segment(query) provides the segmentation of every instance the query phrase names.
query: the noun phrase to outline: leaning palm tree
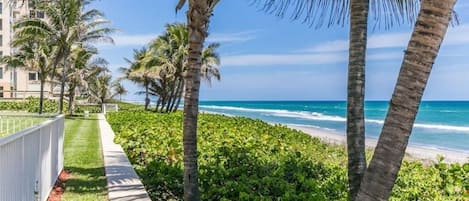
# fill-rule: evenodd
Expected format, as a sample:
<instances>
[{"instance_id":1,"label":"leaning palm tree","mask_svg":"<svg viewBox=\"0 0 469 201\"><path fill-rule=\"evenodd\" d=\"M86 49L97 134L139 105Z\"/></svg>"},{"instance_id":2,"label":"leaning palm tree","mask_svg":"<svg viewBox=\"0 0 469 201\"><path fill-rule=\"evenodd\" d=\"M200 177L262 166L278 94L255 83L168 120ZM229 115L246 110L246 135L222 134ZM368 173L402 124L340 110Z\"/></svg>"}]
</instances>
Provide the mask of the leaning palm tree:
<instances>
[{"instance_id":1,"label":"leaning palm tree","mask_svg":"<svg viewBox=\"0 0 469 201\"><path fill-rule=\"evenodd\" d=\"M379 200L388 200L390 195L399 171L418 110L429 76L450 22L454 7L457 0L422 0L419 15L406 51L405 52L403 61L397 82L391 99L389 108L375 152L368 168L365 174L356 200L364 201Z\"/></svg>"},{"instance_id":2,"label":"leaning palm tree","mask_svg":"<svg viewBox=\"0 0 469 201\"><path fill-rule=\"evenodd\" d=\"M402 16L401 22L405 20L412 23L419 3L421 3L420 16L409 46L409 50L421 45L421 41L430 41L432 53L416 56L415 52L406 51L406 59L413 61L408 63L404 62L388 113L379 142L369 168L366 169L364 150L364 117L363 112L364 78L364 67L366 44L366 32L369 1L350 1L350 6L351 35L349 53L348 113L347 136L349 159L349 169L350 199L355 200L387 200L399 170L421 97L430 70L437 53L440 44L450 20L451 16L455 16L453 10L455 0L438 1L434 0L421 1L409 0L388 0L380 2L374 2L378 11L388 11L386 12L378 12L373 19L380 20L382 14L386 26L388 27L393 24L392 17L394 13ZM297 2L296 10L293 17L295 19L299 18L303 12L307 13L304 21L313 24L318 18L313 17L325 18L331 15L322 13L314 15L315 8L320 8L324 11L338 11L337 7L338 1L303 0ZM277 15L282 16L290 2L274 0L266 0L265 10L278 10ZM430 15L437 15L439 26L423 26L431 19ZM427 34L431 37L425 39L423 35L433 29L438 35ZM330 19L328 26L338 21L333 21L337 18L333 15ZM411 64L423 68L408 69ZM416 86L410 80L418 80ZM341 1L346 5L349 1ZM425 71L415 72L423 69L426 67ZM411 104L406 106L406 101ZM430 27L429 31L424 29ZM411 93L416 93L414 97Z\"/></svg>"},{"instance_id":3,"label":"leaning palm tree","mask_svg":"<svg viewBox=\"0 0 469 201\"><path fill-rule=\"evenodd\" d=\"M370 0L306 0L292 1L270 0L253 0L264 10L281 17L292 8L292 19L299 19L303 18L303 22L318 28L322 26L344 25L350 15L350 32L348 74L347 91L347 124L346 128L347 138L348 162L349 192L349 196L352 200L357 194L366 168L365 143L365 118L364 111L365 89L365 72L368 22L370 6ZM417 0L384 0L375 2L371 10L374 15L373 19L377 25L383 24L387 28L395 24L400 24L406 22L413 22L415 17Z\"/></svg>"},{"instance_id":4,"label":"leaning palm tree","mask_svg":"<svg viewBox=\"0 0 469 201\"><path fill-rule=\"evenodd\" d=\"M201 55L204 42L208 34L208 29L210 18L213 14L213 10L219 1L220 0L189 0L189 8L187 15L189 37L188 58L188 68L185 77L184 115L183 134L184 162L184 200L189 201L196 201L200 200L198 185L197 145L197 124L199 97L200 81ZM176 10L181 10L186 1L187 0L179 0Z\"/></svg>"}]
</instances>

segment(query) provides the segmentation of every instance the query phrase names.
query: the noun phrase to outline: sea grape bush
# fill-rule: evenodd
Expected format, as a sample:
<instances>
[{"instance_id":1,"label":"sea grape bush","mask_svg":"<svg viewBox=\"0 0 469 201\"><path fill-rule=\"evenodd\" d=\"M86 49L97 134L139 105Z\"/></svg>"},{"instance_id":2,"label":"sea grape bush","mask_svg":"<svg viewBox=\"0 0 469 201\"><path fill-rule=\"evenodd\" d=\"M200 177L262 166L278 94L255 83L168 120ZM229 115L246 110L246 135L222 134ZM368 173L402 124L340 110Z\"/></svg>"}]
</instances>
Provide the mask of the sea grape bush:
<instances>
[{"instance_id":1,"label":"sea grape bush","mask_svg":"<svg viewBox=\"0 0 469 201\"><path fill-rule=\"evenodd\" d=\"M39 99L37 98L29 97L24 100L18 101L1 101L0 104L0 111L16 111L14 112L20 111L24 112L35 113L39 112ZM58 108L58 103L57 101L45 99L43 105L43 112L46 113L56 113ZM64 102L64 108L68 108L68 104Z\"/></svg>"},{"instance_id":2,"label":"sea grape bush","mask_svg":"<svg viewBox=\"0 0 469 201\"><path fill-rule=\"evenodd\" d=\"M201 114L199 118L198 141L201 200L347 200L346 153L343 147L328 145L299 131L293 130L281 125L271 125L262 121L239 117L229 117L221 115ZM153 200L182 200L183 186L182 113L162 114L148 112L124 111L108 114L107 118L116 134L115 141L122 145ZM418 162L405 161L394 188L391 200L467 200L469 165L449 165L441 163L431 166L425 166Z\"/></svg>"},{"instance_id":3,"label":"sea grape bush","mask_svg":"<svg viewBox=\"0 0 469 201\"><path fill-rule=\"evenodd\" d=\"M24 100L8 101L0 101L0 111L12 111L17 112L19 111L24 112L35 113L39 112L39 98L29 97ZM58 101L46 99L44 99L43 108L43 113L58 113ZM92 113L101 113L101 107L97 105L76 105L74 112L77 113L82 113L86 110ZM66 113L68 110L68 102L64 102L64 112Z\"/></svg>"}]
</instances>

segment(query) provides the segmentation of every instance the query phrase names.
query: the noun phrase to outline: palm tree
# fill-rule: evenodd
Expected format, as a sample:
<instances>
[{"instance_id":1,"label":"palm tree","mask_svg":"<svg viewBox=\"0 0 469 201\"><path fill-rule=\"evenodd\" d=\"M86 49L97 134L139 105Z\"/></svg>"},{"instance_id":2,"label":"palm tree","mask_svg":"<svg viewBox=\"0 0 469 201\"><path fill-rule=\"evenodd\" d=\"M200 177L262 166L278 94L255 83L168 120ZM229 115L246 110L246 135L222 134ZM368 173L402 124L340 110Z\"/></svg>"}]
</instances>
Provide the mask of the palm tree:
<instances>
[{"instance_id":1,"label":"palm tree","mask_svg":"<svg viewBox=\"0 0 469 201\"><path fill-rule=\"evenodd\" d=\"M364 201L373 200L388 200L399 171L418 110L429 76L450 22L456 0L422 0L419 15L405 54L398 80L393 93L388 111L379 140L372 159L368 168L365 174L356 200Z\"/></svg>"},{"instance_id":2,"label":"palm tree","mask_svg":"<svg viewBox=\"0 0 469 201\"><path fill-rule=\"evenodd\" d=\"M97 57L93 57L98 53L97 50L91 47L87 47L80 45L73 49L69 61L71 68L68 68L67 76L67 81L69 84L68 92L69 96L69 105L68 112L69 110L69 115L73 115L74 108L75 104L75 98L77 89L83 88L88 89L88 80L93 80L92 77L96 76L102 72L107 71L108 62L104 59Z\"/></svg>"},{"instance_id":3,"label":"palm tree","mask_svg":"<svg viewBox=\"0 0 469 201\"><path fill-rule=\"evenodd\" d=\"M115 82L113 85L114 90L115 94L119 95L119 101L122 101L122 95L126 95L128 92L125 88L123 84L119 82Z\"/></svg>"},{"instance_id":4,"label":"palm tree","mask_svg":"<svg viewBox=\"0 0 469 201\"><path fill-rule=\"evenodd\" d=\"M63 112L63 103L67 69L66 61L70 55L72 47L76 42L85 43L99 41L113 42L111 38L106 35L111 33L115 30L102 26L110 22L103 20L103 14L97 10L93 9L83 12L83 7L91 2L88 0L56 0L54 1L39 1L38 8L44 11L48 19L26 19L19 22L15 25L15 29L19 29L17 36L21 38L37 34L43 35L51 41L51 45L57 46L57 52L51 58L53 65L55 71L59 64L63 65L61 79L61 88L59 106L59 113Z\"/></svg>"},{"instance_id":5,"label":"palm tree","mask_svg":"<svg viewBox=\"0 0 469 201\"><path fill-rule=\"evenodd\" d=\"M197 123L199 96L200 82L201 54L203 49L203 45L208 33L209 20L212 15L213 9L220 0L189 0L189 8L187 15L189 37L188 58L188 67L185 79L184 115L183 134L184 162L184 200L189 201L196 201L200 200L198 185L197 145ZM181 10L186 1L187 0L179 0L176 10Z\"/></svg>"},{"instance_id":6,"label":"palm tree","mask_svg":"<svg viewBox=\"0 0 469 201\"><path fill-rule=\"evenodd\" d=\"M47 41L46 41L39 37L33 37L26 40L17 40L16 38L12 42L13 47L18 48L16 53L11 56L6 56L2 57L2 62L14 67L24 67L28 70L34 71L38 72L40 83L39 109L38 113L41 114L43 113L44 91L44 87L47 77L50 77L52 73L51 70L51 65L48 59L48 55L53 54L56 48L48 45Z\"/></svg>"},{"instance_id":7,"label":"palm tree","mask_svg":"<svg viewBox=\"0 0 469 201\"><path fill-rule=\"evenodd\" d=\"M111 92L111 84L112 76L106 72L102 72L95 76L91 79L89 85L90 85L88 89L91 97L93 102L94 101L101 105L101 109L102 108L104 103L110 99L112 99L113 96Z\"/></svg>"},{"instance_id":8,"label":"palm tree","mask_svg":"<svg viewBox=\"0 0 469 201\"><path fill-rule=\"evenodd\" d=\"M318 28L325 24L331 26L336 24L343 25L347 20L347 16L350 16L350 32L348 73L347 94L347 142L348 158L349 196L352 200L356 195L360 187L361 182L366 169L365 142L365 126L364 109L365 75L366 51L368 22L370 6L369 0L301 0L293 2L274 0L254 0L254 2L265 2L260 6L263 10L281 17L291 8L293 8L292 19L299 19L304 16L303 22L309 24ZM407 22L413 22L415 17L417 0L385 0L383 1L375 2L372 11L374 15L373 19L377 25L383 24L387 28L395 24L394 22L402 23ZM295 4L293 7L289 4Z\"/></svg>"},{"instance_id":9,"label":"palm tree","mask_svg":"<svg viewBox=\"0 0 469 201\"><path fill-rule=\"evenodd\" d=\"M126 79L138 84L142 85L145 89L145 110L149 110L148 109L150 103L149 92L150 85L153 79L158 76L154 69L153 69L147 65L148 61L147 61L150 53L148 49L145 47L138 50L134 49L133 57L133 61L125 58L126 62L130 65L128 68L123 67L119 70L124 73L124 77L121 79Z\"/></svg>"}]
</instances>

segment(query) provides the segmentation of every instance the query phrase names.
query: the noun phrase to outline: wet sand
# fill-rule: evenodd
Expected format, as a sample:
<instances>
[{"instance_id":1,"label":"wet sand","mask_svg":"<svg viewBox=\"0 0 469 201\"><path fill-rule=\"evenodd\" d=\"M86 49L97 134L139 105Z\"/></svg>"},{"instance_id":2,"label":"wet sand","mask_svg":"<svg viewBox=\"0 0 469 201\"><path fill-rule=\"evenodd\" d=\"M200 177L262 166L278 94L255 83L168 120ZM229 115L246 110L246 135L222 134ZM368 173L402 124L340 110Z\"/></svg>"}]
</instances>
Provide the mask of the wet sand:
<instances>
[{"instance_id":1,"label":"wet sand","mask_svg":"<svg viewBox=\"0 0 469 201\"><path fill-rule=\"evenodd\" d=\"M421 160L425 162L435 162L438 160L438 156L444 156L444 162L451 163L469 163L469 152L465 152L453 150L449 150L423 147L424 146L409 145L406 150L407 158L411 160L414 159ZM320 129L295 125L286 125L293 129L299 130L311 136L319 138L322 141L329 144L343 145L344 147L346 144L346 140L345 135L331 131ZM377 143L377 139L367 138L365 142L367 148L373 149Z\"/></svg>"}]
</instances>

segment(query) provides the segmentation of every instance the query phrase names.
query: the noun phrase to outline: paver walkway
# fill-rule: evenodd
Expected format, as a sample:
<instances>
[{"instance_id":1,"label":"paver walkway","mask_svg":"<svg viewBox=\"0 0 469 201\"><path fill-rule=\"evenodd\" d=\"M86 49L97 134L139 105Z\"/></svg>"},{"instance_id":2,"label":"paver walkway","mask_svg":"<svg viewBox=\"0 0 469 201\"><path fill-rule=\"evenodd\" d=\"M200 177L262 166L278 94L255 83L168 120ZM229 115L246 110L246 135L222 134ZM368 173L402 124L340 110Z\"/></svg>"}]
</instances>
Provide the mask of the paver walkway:
<instances>
[{"instance_id":1,"label":"paver walkway","mask_svg":"<svg viewBox=\"0 0 469 201\"><path fill-rule=\"evenodd\" d=\"M130 163L121 146L113 142L114 137L114 133L105 118L103 114L98 114L100 132L101 134L101 140L103 152L105 169L107 180L108 196L110 201L151 201L140 180Z\"/></svg>"}]
</instances>

